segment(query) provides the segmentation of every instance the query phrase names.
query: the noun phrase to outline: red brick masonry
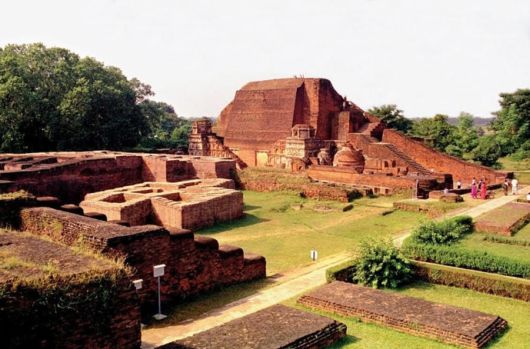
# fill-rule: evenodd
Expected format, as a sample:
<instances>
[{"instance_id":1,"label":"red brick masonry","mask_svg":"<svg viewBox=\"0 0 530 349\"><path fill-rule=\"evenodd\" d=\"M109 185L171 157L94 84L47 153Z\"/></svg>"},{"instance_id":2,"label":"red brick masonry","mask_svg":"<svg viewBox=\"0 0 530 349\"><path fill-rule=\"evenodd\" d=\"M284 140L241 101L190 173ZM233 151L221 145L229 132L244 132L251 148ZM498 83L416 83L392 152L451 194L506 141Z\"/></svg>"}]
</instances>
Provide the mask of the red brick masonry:
<instances>
[{"instance_id":1,"label":"red brick masonry","mask_svg":"<svg viewBox=\"0 0 530 349\"><path fill-rule=\"evenodd\" d=\"M176 341L159 347L156 349L218 349L222 348L245 349L278 349L282 348L305 349L315 349L326 348L346 336L346 325L328 318L281 305L275 305L263 310L229 322L225 324L181 340Z\"/></svg>"},{"instance_id":2,"label":"red brick masonry","mask_svg":"<svg viewBox=\"0 0 530 349\"><path fill-rule=\"evenodd\" d=\"M517 202L513 202L504 205L485 214L480 216L476 219L475 226L476 230L482 232L491 233L510 236L516 232L530 220L530 204Z\"/></svg>"},{"instance_id":3,"label":"red brick masonry","mask_svg":"<svg viewBox=\"0 0 530 349\"><path fill-rule=\"evenodd\" d=\"M186 230L167 230L162 227L154 225L127 227L45 207L24 209L21 213L22 229L38 235L45 235L56 241L72 246L81 241L86 245L109 256L122 255L127 264L134 268L135 273L134 278L141 278L144 282L139 294L143 304L155 303L157 282L153 275L153 265L166 264L166 272L161 280L162 284L161 291L163 299L173 301L202 293L226 285L266 277L266 262L264 257L246 253L240 248L229 246L220 246L215 239L204 237L195 237L193 233Z\"/></svg>"},{"instance_id":4,"label":"red brick masonry","mask_svg":"<svg viewBox=\"0 0 530 349\"><path fill-rule=\"evenodd\" d=\"M481 348L496 335L506 328L507 322L500 317L458 307L426 301L421 299L405 296L343 282L336 281L319 288L301 297L298 302L309 307L338 314L344 316L358 317L365 321L382 324L400 331L470 348Z\"/></svg>"}]
</instances>

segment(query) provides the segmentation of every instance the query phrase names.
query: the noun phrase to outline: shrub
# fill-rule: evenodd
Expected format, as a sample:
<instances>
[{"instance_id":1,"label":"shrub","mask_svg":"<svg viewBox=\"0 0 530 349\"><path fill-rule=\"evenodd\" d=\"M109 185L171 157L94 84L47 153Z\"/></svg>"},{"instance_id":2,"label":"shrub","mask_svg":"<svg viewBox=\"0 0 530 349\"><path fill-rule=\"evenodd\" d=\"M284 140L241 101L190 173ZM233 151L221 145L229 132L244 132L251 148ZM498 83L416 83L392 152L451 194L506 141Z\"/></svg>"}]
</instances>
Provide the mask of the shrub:
<instances>
[{"instance_id":1,"label":"shrub","mask_svg":"<svg viewBox=\"0 0 530 349\"><path fill-rule=\"evenodd\" d=\"M432 283L465 288L474 290L480 292L529 301L530 301L530 280L524 279L519 279L502 275L487 273L479 271L458 268L441 265L415 261L410 262L414 268L416 276L425 281Z\"/></svg>"},{"instance_id":2,"label":"shrub","mask_svg":"<svg viewBox=\"0 0 530 349\"><path fill-rule=\"evenodd\" d=\"M357 262L356 260L351 260L326 269L326 281L329 283L333 281L353 282L352 278L355 273L355 266Z\"/></svg>"},{"instance_id":3,"label":"shrub","mask_svg":"<svg viewBox=\"0 0 530 349\"><path fill-rule=\"evenodd\" d=\"M360 255L355 266L355 272L352 279L355 282L375 288L396 288L410 279L412 272L408 261L390 241L366 241L361 243L360 250Z\"/></svg>"},{"instance_id":4,"label":"shrub","mask_svg":"<svg viewBox=\"0 0 530 349\"><path fill-rule=\"evenodd\" d=\"M471 250L456 246L451 246L419 243L411 239L407 239L404 244L402 250L404 255L410 258L422 261L431 262L453 266L460 267L518 277L530 277L530 264L509 258L493 255L486 252Z\"/></svg>"},{"instance_id":5,"label":"shrub","mask_svg":"<svg viewBox=\"0 0 530 349\"><path fill-rule=\"evenodd\" d=\"M431 221L422 224L414 230L412 236L413 240L419 243L442 245L449 245L460 239L466 234L470 233L473 228L472 218L467 216L459 216L454 218L448 219L438 223Z\"/></svg>"}]
</instances>

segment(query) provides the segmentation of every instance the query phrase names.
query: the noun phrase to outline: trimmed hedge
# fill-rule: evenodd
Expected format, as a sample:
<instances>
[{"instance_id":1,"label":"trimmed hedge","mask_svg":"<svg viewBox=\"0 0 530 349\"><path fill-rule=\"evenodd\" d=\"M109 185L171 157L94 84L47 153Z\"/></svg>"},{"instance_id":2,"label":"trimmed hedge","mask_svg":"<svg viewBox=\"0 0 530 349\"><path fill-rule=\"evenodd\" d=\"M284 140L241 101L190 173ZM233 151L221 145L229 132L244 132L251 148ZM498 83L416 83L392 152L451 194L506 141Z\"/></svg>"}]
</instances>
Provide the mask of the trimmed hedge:
<instances>
[{"instance_id":1,"label":"trimmed hedge","mask_svg":"<svg viewBox=\"0 0 530 349\"><path fill-rule=\"evenodd\" d=\"M504 237L491 235L488 235L484 236L483 240L489 242L505 244L511 245L515 245L527 247L530 246L530 241Z\"/></svg>"},{"instance_id":2,"label":"trimmed hedge","mask_svg":"<svg viewBox=\"0 0 530 349\"><path fill-rule=\"evenodd\" d=\"M456 246L451 246L422 244L415 242L411 239L407 239L403 246L402 251L407 257L417 260L477 270L502 274L504 275L527 278L530 277L530 263L527 263L512 259L493 255L486 252L471 250Z\"/></svg>"},{"instance_id":3,"label":"trimmed hedge","mask_svg":"<svg viewBox=\"0 0 530 349\"><path fill-rule=\"evenodd\" d=\"M353 276L356 270L355 265L357 264L357 260L351 260L326 269L326 281L329 283L335 281L341 281L353 283Z\"/></svg>"},{"instance_id":4,"label":"trimmed hedge","mask_svg":"<svg viewBox=\"0 0 530 349\"><path fill-rule=\"evenodd\" d=\"M517 279L512 277L472 270L416 261L411 261L415 271L416 276L425 281L431 283L470 289L479 292L517 299L530 302L530 280L524 279Z\"/></svg>"}]
</instances>

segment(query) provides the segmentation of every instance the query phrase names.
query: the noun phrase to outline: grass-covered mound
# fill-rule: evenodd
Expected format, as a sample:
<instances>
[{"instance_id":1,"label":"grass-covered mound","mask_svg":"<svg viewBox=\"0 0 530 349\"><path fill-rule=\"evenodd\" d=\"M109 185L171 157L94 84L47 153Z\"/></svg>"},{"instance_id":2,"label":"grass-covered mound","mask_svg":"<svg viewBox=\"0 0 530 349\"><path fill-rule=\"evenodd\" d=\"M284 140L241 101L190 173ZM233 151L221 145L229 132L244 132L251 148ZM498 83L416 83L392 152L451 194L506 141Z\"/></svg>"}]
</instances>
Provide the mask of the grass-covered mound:
<instances>
[{"instance_id":1,"label":"grass-covered mound","mask_svg":"<svg viewBox=\"0 0 530 349\"><path fill-rule=\"evenodd\" d=\"M85 252L82 247L75 249L25 233L10 231L0 231L0 327L3 333L2 340L2 348L66 347L66 343L78 343L80 347L116 347L131 348L139 343L139 307L137 295L129 279L129 273L120 262L109 260L90 252Z\"/></svg>"}]
</instances>

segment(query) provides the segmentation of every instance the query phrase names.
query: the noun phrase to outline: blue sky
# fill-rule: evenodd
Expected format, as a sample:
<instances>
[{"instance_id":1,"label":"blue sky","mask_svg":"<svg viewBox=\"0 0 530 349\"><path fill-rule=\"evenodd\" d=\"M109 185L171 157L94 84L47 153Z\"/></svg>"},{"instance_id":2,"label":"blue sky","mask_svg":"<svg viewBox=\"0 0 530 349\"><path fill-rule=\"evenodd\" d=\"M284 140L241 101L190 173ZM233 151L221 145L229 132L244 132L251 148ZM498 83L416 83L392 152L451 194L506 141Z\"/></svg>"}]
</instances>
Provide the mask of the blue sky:
<instances>
[{"instance_id":1,"label":"blue sky","mask_svg":"<svg viewBox=\"0 0 530 349\"><path fill-rule=\"evenodd\" d=\"M530 0L417 0L300 1L296 0L238 1L134 1L116 0L68 1L52 0L42 1L16 0L3 3L0 11L0 44L42 42L47 45L65 47L82 55L92 56L108 65L119 66L128 77L136 77L152 86L157 98L172 104L180 116L216 116L233 97L235 91L248 81L302 75L309 77L324 77L331 80L337 91L365 109L385 103L396 103L409 117L420 117L443 113L454 116L463 110L483 117L498 109L498 94L521 88L530 88Z\"/></svg>"}]
</instances>

